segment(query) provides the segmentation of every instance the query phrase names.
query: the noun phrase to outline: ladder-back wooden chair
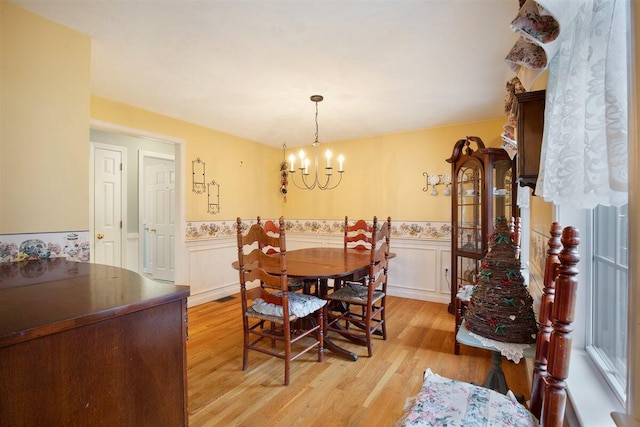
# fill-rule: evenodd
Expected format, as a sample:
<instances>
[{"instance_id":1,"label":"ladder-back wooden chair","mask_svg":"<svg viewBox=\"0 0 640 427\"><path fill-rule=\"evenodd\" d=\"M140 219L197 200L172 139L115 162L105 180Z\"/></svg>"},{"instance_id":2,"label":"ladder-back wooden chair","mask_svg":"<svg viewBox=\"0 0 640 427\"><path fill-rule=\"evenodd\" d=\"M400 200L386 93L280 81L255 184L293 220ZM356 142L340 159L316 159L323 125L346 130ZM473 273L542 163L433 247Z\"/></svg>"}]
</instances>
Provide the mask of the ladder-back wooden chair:
<instances>
[{"instance_id":1,"label":"ladder-back wooden chair","mask_svg":"<svg viewBox=\"0 0 640 427\"><path fill-rule=\"evenodd\" d=\"M358 219L352 224L349 223L348 215L345 218L343 229L344 235L343 243L345 249L350 248L361 250L370 250L371 246L372 232L372 226L368 224L364 219ZM343 281L357 281L365 284L364 280L367 274L359 273L341 279L337 285L338 289Z\"/></svg>"},{"instance_id":2,"label":"ladder-back wooden chair","mask_svg":"<svg viewBox=\"0 0 640 427\"><path fill-rule=\"evenodd\" d=\"M345 282L343 286L326 296L329 302L325 309L326 332L335 331L345 336L363 340L366 344L369 358L373 354L372 349L373 345L372 336L378 332L385 341L387 337L386 328L386 301L390 239L391 221L390 217L378 227L377 217L374 217L370 241L370 262L367 276L364 284L357 282Z\"/></svg>"},{"instance_id":3,"label":"ladder-back wooden chair","mask_svg":"<svg viewBox=\"0 0 640 427\"><path fill-rule=\"evenodd\" d=\"M578 252L579 236L577 229L570 227L563 228L559 242L560 224L554 223L551 229L544 275L545 286L540 313L540 327L536 344L537 350L532 387L530 411L519 403L511 393L505 395L483 387L439 376L428 370L422 388L411 409L405 415L399 424L403 426L430 425L462 426L466 425L507 426L530 426L559 427L563 425L566 402L566 380L568 376L571 347L571 325L574 319L579 256Z\"/></svg>"},{"instance_id":4,"label":"ladder-back wooden chair","mask_svg":"<svg viewBox=\"0 0 640 427\"><path fill-rule=\"evenodd\" d=\"M247 371L249 349L283 359L285 363L284 384L288 386L290 375L290 362L308 351L316 349L318 362L323 361L323 308L327 301L314 296L289 292L286 268L286 251L284 219L280 217L278 237L270 236L261 225L254 223L244 235L241 218L237 217L238 268L239 272L243 326L243 371ZM272 246L278 248L277 252L269 255L261 249L267 246ZM310 318L294 327L291 324L306 317ZM304 341L300 340L305 337L309 338ZM249 288L246 284L255 285ZM294 352L293 344L297 345Z\"/></svg>"}]
</instances>

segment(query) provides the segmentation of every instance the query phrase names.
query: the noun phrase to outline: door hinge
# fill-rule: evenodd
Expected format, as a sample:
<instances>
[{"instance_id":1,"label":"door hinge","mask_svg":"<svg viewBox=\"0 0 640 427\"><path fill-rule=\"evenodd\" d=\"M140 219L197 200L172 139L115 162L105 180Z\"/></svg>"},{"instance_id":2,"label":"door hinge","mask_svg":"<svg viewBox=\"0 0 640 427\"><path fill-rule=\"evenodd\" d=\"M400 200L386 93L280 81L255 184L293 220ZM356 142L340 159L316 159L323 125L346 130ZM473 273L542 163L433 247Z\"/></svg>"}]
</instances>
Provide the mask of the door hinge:
<instances>
[{"instance_id":1,"label":"door hinge","mask_svg":"<svg viewBox=\"0 0 640 427\"><path fill-rule=\"evenodd\" d=\"M123 222L121 219L120 224L120 229L124 228L123 227Z\"/></svg>"},{"instance_id":2,"label":"door hinge","mask_svg":"<svg viewBox=\"0 0 640 427\"><path fill-rule=\"evenodd\" d=\"M124 164L120 163L120 171L124 170L123 169L123 165Z\"/></svg>"}]
</instances>

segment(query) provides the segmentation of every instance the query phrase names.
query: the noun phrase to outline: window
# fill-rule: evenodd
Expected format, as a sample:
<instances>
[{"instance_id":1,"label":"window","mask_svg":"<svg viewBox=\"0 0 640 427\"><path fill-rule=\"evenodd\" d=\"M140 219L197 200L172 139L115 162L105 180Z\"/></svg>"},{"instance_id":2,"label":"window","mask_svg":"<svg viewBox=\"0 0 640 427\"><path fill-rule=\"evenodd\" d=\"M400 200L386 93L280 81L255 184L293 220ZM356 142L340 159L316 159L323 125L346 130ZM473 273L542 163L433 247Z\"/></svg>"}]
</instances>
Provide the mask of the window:
<instances>
[{"instance_id":1,"label":"window","mask_svg":"<svg viewBox=\"0 0 640 427\"><path fill-rule=\"evenodd\" d=\"M592 250L591 311L589 330L587 337L587 351L624 404L626 397L627 355L628 277L628 206L618 207L597 206L593 211L593 243Z\"/></svg>"}]
</instances>

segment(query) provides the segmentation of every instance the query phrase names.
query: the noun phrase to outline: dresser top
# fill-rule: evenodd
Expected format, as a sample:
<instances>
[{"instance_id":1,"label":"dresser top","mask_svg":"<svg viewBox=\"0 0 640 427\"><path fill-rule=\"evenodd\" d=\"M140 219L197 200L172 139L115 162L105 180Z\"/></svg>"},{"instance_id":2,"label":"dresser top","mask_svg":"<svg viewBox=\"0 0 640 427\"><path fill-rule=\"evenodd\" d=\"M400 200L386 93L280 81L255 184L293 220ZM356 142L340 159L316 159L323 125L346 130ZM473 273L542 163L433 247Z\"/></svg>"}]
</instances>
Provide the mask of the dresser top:
<instances>
[{"instance_id":1,"label":"dresser top","mask_svg":"<svg viewBox=\"0 0 640 427\"><path fill-rule=\"evenodd\" d=\"M122 268L99 264L72 262L60 257L51 259L0 264L0 347L9 345L111 318L173 301L187 298L189 294L189 287L155 282L145 278L139 274Z\"/></svg>"}]
</instances>

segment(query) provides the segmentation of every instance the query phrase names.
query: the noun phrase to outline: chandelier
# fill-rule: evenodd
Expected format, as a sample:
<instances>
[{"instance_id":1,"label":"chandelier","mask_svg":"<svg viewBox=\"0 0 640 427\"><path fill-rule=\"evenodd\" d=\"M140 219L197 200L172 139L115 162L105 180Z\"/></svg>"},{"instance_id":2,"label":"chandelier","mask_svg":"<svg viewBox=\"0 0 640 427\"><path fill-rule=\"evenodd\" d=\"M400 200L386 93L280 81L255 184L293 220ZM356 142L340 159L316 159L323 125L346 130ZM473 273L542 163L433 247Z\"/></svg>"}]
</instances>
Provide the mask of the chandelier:
<instances>
[{"instance_id":1,"label":"chandelier","mask_svg":"<svg viewBox=\"0 0 640 427\"><path fill-rule=\"evenodd\" d=\"M313 181L310 177L309 168L310 160L305 154L303 150L300 150L299 155L300 166L297 168L300 173L302 182L301 185L295 180L296 170L295 163L296 159L294 154L289 155L289 171L292 175L292 181L295 186L303 190L307 189L311 190L317 187L321 190L328 190L336 188L342 180L344 156L338 155L338 168L339 178L337 182L334 181L333 186L331 181L333 176L332 157L331 151L327 150L325 154L326 162L324 179L319 177L319 164L318 153L320 144L318 140L318 103L323 100L323 96L319 95L312 95L309 99L316 103L315 123L316 129L315 140L312 144L315 150ZM322 179L325 183L320 183Z\"/></svg>"}]
</instances>

